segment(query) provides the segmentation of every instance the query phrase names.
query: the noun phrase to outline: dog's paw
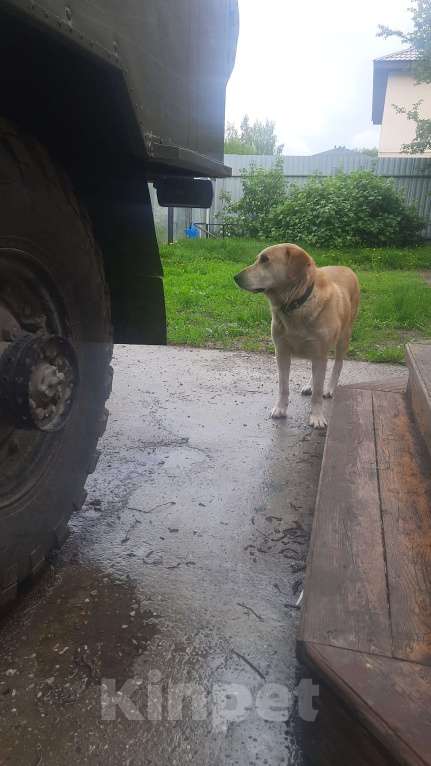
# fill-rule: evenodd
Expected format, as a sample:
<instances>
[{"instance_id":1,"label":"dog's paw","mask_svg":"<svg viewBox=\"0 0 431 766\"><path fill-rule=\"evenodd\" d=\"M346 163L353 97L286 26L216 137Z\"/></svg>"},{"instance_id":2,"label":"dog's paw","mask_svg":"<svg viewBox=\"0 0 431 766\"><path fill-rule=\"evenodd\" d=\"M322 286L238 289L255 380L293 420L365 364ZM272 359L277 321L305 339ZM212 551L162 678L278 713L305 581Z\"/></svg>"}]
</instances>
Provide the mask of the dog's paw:
<instances>
[{"instance_id":1,"label":"dog's paw","mask_svg":"<svg viewBox=\"0 0 431 766\"><path fill-rule=\"evenodd\" d=\"M333 398L334 394L334 391L329 389L323 393L323 398L328 399L329 399Z\"/></svg>"},{"instance_id":2,"label":"dog's paw","mask_svg":"<svg viewBox=\"0 0 431 766\"><path fill-rule=\"evenodd\" d=\"M327 426L327 421L323 414L324 413L312 413L310 417L310 426L316 429L325 429Z\"/></svg>"},{"instance_id":3,"label":"dog's paw","mask_svg":"<svg viewBox=\"0 0 431 766\"><path fill-rule=\"evenodd\" d=\"M271 413L271 418L276 419L286 418L287 416L287 406L284 406L276 405L273 409Z\"/></svg>"},{"instance_id":4,"label":"dog's paw","mask_svg":"<svg viewBox=\"0 0 431 766\"><path fill-rule=\"evenodd\" d=\"M301 394L304 396L311 396L312 394L312 389L311 385L307 384L303 386L301 390Z\"/></svg>"}]
</instances>

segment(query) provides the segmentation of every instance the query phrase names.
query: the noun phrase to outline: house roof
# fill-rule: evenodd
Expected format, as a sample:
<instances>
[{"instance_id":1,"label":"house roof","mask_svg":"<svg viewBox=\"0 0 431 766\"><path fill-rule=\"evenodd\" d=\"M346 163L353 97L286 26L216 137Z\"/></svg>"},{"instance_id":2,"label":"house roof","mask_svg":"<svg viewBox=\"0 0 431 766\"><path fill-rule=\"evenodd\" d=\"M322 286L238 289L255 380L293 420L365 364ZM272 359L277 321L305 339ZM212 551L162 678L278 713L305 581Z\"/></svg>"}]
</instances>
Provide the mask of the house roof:
<instances>
[{"instance_id":1,"label":"house roof","mask_svg":"<svg viewBox=\"0 0 431 766\"><path fill-rule=\"evenodd\" d=\"M418 53L413 47L392 53L386 55L375 59L375 62L380 62L389 61L387 62L396 61L415 61L418 57Z\"/></svg>"},{"instance_id":2,"label":"house roof","mask_svg":"<svg viewBox=\"0 0 431 766\"><path fill-rule=\"evenodd\" d=\"M316 157L320 157L343 156L347 155L350 156L352 155L363 156L361 152L342 146L335 146L334 148L327 150L322 151L310 156Z\"/></svg>"},{"instance_id":3,"label":"house roof","mask_svg":"<svg viewBox=\"0 0 431 766\"><path fill-rule=\"evenodd\" d=\"M413 63L418 57L417 51L413 48L410 48L388 54L374 60L373 93L372 120L374 124L380 124L382 123L387 84L388 75L393 72L398 71L410 71Z\"/></svg>"}]
</instances>

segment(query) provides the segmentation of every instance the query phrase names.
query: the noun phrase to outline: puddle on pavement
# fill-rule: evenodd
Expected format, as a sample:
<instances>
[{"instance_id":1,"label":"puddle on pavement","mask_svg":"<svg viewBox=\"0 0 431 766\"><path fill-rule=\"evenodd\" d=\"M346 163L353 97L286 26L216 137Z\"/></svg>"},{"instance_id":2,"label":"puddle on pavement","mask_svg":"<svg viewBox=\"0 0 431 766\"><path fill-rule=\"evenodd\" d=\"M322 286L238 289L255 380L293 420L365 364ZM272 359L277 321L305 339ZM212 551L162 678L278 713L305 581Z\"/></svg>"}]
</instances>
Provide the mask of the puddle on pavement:
<instances>
[{"instance_id":1,"label":"puddle on pavement","mask_svg":"<svg viewBox=\"0 0 431 766\"><path fill-rule=\"evenodd\" d=\"M44 763L54 763L57 746L64 757L64 763L77 763L82 749L81 734L91 738L91 732L100 726L100 690L102 678L114 679L118 689L134 674L134 665L138 658L142 660L151 642L159 634L158 619L152 609L142 609L132 584L115 580L101 572L62 562L56 574L54 569L45 573L32 593L22 597L21 602L0 624L2 635L2 650L0 658L0 737L2 745L0 764L18 764L22 766L40 766ZM91 744L84 750L91 753Z\"/></svg>"}]
</instances>

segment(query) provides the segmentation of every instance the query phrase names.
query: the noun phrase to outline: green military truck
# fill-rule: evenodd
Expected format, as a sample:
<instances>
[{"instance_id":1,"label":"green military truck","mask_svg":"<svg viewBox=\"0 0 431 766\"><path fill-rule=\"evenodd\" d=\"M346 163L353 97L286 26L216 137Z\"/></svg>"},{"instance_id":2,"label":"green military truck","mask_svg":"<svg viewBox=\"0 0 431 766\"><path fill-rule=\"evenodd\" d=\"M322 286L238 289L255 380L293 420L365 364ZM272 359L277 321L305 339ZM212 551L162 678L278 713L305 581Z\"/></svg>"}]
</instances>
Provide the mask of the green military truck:
<instances>
[{"instance_id":1,"label":"green military truck","mask_svg":"<svg viewBox=\"0 0 431 766\"><path fill-rule=\"evenodd\" d=\"M230 174L223 164L225 90L234 62L238 29L237 0L87 0L0 0L0 604L13 599L20 583L39 571L51 549L62 544L70 515L85 499L84 483L97 464L97 442L105 430L112 375L110 364L112 343L165 343L166 329L161 265L147 183L155 183L161 205L209 207L213 190L208 178Z\"/></svg>"}]
</instances>

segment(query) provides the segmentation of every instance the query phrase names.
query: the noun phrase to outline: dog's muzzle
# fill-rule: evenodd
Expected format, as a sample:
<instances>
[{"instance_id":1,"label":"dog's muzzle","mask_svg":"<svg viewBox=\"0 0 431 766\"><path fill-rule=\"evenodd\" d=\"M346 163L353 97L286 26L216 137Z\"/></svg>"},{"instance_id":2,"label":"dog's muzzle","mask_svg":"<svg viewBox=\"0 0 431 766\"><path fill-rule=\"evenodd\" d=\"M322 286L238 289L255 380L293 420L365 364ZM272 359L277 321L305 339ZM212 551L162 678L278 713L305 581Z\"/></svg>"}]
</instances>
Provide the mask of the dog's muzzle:
<instances>
[{"instance_id":1,"label":"dog's muzzle","mask_svg":"<svg viewBox=\"0 0 431 766\"><path fill-rule=\"evenodd\" d=\"M242 289L255 293L259 293L264 292L264 288L254 288L250 287L247 283L247 277L241 272L234 276L234 280L238 286Z\"/></svg>"}]
</instances>

